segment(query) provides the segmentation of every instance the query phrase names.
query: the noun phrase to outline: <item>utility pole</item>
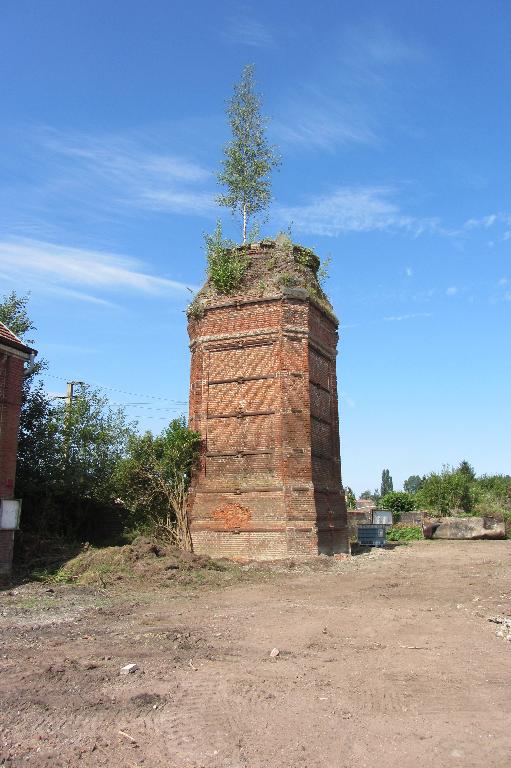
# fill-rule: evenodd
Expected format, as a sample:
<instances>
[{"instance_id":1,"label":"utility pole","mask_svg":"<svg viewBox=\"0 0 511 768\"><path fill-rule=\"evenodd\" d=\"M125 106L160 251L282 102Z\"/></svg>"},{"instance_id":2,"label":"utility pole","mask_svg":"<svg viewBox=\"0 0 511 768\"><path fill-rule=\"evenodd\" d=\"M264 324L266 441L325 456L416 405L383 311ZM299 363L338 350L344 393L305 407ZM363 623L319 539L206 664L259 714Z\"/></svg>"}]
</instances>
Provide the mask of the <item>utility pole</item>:
<instances>
[{"instance_id":1,"label":"utility pole","mask_svg":"<svg viewBox=\"0 0 511 768\"><path fill-rule=\"evenodd\" d=\"M71 407L74 399L74 387L77 385L85 386L85 382L81 381L68 381L67 384L67 394L53 397L51 400L56 400L58 399L66 401L66 405L69 409Z\"/></svg>"},{"instance_id":2,"label":"utility pole","mask_svg":"<svg viewBox=\"0 0 511 768\"><path fill-rule=\"evenodd\" d=\"M85 386L85 382L81 381L68 381L67 384L66 404L70 411L73 402L74 396L74 387L77 385Z\"/></svg>"},{"instance_id":3,"label":"utility pole","mask_svg":"<svg viewBox=\"0 0 511 768\"><path fill-rule=\"evenodd\" d=\"M56 399L64 399L66 402L66 428L65 451L65 463L68 464L70 449L70 431L73 401L75 396L74 391L75 386L79 385L84 386L86 382L73 380L67 382L67 394L64 396L60 396Z\"/></svg>"}]
</instances>

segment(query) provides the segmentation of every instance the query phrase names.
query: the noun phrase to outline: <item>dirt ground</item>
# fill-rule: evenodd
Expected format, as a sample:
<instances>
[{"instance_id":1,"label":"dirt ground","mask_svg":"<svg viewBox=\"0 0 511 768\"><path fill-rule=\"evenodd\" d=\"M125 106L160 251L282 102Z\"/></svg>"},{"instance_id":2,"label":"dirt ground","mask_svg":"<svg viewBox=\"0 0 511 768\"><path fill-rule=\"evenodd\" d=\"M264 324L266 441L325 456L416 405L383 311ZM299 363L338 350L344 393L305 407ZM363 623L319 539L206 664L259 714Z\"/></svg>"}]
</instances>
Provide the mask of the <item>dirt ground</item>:
<instances>
[{"instance_id":1,"label":"dirt ground","mask_svg":"<svg viewBox=\"0 0 511 768\"><path fill-rule=\"evenodd\" d=\"M149 768L330 768L467 766L509 768L511 764L511 644L489 617L511 617L511 541L465 542L419 542L308 568L275 566L239 569L242 577L170 583L168 587L99 589L69 585L25 584L0 592L0 766L145 766ZM139 668L133 674L121 675L120 668L133 661Z\"/></svg>"}]
</instances>

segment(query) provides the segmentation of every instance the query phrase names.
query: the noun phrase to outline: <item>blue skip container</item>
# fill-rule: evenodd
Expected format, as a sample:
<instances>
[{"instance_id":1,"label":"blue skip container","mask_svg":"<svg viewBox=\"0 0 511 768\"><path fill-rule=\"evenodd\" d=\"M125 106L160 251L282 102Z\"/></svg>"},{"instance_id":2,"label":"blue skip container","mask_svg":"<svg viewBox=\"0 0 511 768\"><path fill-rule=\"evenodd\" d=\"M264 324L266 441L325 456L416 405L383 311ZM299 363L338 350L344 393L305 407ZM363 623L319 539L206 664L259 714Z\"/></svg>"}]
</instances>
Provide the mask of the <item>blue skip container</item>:
<instances>
[{"instance_id":1,"label":"blue skip container","mask_svg":"<svg viewBox=\"0 0 511 768\"><path fill-rule=\"evenodd\" d=\"M386 526L377 524L365 524L357 526L358 544L361 546L384 547L386 543Z\"/></svg>"}]
</instances>

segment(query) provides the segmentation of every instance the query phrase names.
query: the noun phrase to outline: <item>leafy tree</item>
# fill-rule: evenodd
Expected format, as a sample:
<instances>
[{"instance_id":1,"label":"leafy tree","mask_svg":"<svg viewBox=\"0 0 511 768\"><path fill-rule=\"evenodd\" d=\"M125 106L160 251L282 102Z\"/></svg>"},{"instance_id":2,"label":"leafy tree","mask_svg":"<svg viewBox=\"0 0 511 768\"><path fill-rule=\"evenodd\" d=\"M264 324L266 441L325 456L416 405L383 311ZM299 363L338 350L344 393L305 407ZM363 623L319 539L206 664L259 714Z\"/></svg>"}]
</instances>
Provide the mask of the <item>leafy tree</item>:
<instances>
[{"instance_id":1,"label":"leafy tree","mask_svg":"<svg viewBox=\"0 0 511 768\"><path fill-rule=\"evenodd\" d=\"M403 487L405 492L411 494L415 494L422 486L425 478L422 478L418 475L411 475L408 479L404 481Z\"/></svg>"},{"instance_id":2,"label":"leafy tree","mask_svg":"<svg viewBox=\"0 0 511 768\"><path fill-rule=\"evenodd\" d=\"M364 490L360 495L360 499L363 500L374 500L374 496L373 493L369 490Z\"/></svg>"},{"instance_id":3,"label":"leafy tree","mask_svg":"<svg viewBox=\"0 0 511 768\"><path fill-rule=\"evenodd\" d=\"M148 432L143 435L134 435L130 437L127 457L119 464L116 474L117 486L123 501L130 511L135 526L146 525L176 542L182 549L191 550L192 543L187 519L186 502L192 467L198 456L200 441L199 433L188 429L184 418L173 419L168 427L157 437Z\"/></svg>"},{"instance_id":4,"label":"leafy tree","mask_svg":"<svg viewBox=\"0 0 511 768\"><path fill-rule=\"evenodd\" d=\"M483 475L477 479L477 484L480 489L490 493L499 499L504 500L511 496L511 476L509 475L497 474L499 475Z\"/></svg>"},{"instance_id":5,"label":"leafy tree","mask_svg":"<svg viewBox=\"0 0 511 768\"><path fill-rule=\"evenodd\" d=\"M31 331L35 331L36 329L28 313L28 303L30 298L30 294L20 295L13 291L3 297L0 303L0 321L5 325L28 346L34 345L34 339L28 337ZM47 365L45 360L39 360L32 365L29 372L24 381L23 399L27 398L30 387L28 386L32 378L43 370ZM21 417L23 420L23 413Z\"/></svg>"},{"instance_id":6,"label":"leafy tree","mask_svg":"<svg viewBox=\"0 0 511 768\"><path fill-rule=\"evenodd\" d=\"M394 512L408 512L414 509L415 504L412 495L406 492L392 491L387 494L380 499L380 503L384 509L392 510Z\"/></svg>"},{"instance_id":7,"label":"leafy tree","mask_svg":"<svg viewBox=\"0 0 511 768\"><path fill-rule=\"evenodd\" d=\"M112 506L115 491L112 481L115 466L124 454L131 429L121 409L114 410L99 392L84 386L71 405L51 402L38 375L46 364L43 360L24 379L19 436L16 481L16 495L23 499L23 511L21 522L24 531L36 534L63 534L70 538L94 534L98 522ZM27 344L35 343L25 335L36 330L28 314L28 296L20 296L13 292L0 301L0 319Z\"/></svg>"},{"instance_id":8,"label":"leafy tree","mask_svg":"<svg viewBox=\"0 0 511 768\"><path fill-rule=\"evenodd\" d=\"M444 467L441 473L432 473L426 478L422 487L417 493L415 498L417 507L424 507L435 511L441 515L447 515L456 510L460 509L467 514L472 511L477 500L477 486L465 472Z\"/></svg>"},{"instance_id":9,"label":"leafy tree","mask_svg":"<svg viewBox=\"0 0 511 768\"><path fill-rule=\"evenodd\" d=\"M457 471L465 475L468 479L472 481L476 479L476 474L474 469L468 461L464 460L460 462Z\"/></svg>"},{"instance_id":10,"label":"leafy tree","mask_svg":"<svg viewBox=\"0 0 511 768\"><path fill-rule=\"evenodd\" d=\"M71 405L62 403L54 408L54 417L57 427L55 438L58 451L60 473L60 485L62 493L74 499L91 499L102 501L113 498L115 491L113 476L117 464L126 452L129 438L134 426L127 423L125 413L122 408L111 408L107 399L99 391L83 384Z\"/></svg>"},{"instance_id":11,"label":"leafy tree","mask_svg":"<svg viewBox=\"0 0 511 768\"><path fill-rule=\"evenodd\" d=\"M10 330L27 344L33 344L33 339L27 339L25 335L36 328L28 316L27 307L29 299L29 294L20 297L14 290L9 294L4 296L0 305L0 322L4 323Z\"/></svg>"},{"instance_id":12,"label":"leafy tree","mask_svg":"<svg viewBox=\"0 0 511 768\"><path fill-rule=\"evenodd\" d=\"M43 529L47 527L44 513L47 500L59 481L60 465L56 436L59 429L55 409L47 396L41 381L33 380L25 390L21 409L16 476L16 494L25 500L23 508L22 525L26 527L28 508L26 501L39 499L37 503Z\"/></svg>"},{"instance_id":13,"label":"leafy tree","mask_svg":"<svg viewBox=\"0 0 511 768\"><path fill-rule=\"evenodd\" d=\"M265 136L265 127L267 120L260 113L261 104L259 95L254 91L254 65L247 65L243 70L241 80L234 88L234 95L229 103L227 111L233 137L224 150L225 155L218 178L220 184L227 188L227 192L217 197L220 205L230 208L233 214L240 213L242 220L243 243L247 242L247 228L250 217L266 209L271 199L270 173L280 162L275 150L268 142Z\"/></svg>"},{"instance_id":14,"label":"leafy tree","mask_svg":"<svg viewBox=\"0 0 511 768\"><path fill-rule=\"evenodd\" d=\"M355 495L352 490L348 485L344 489L346 501L348 509L355 509L356 507L356 499Z\"/></svg>"},{"instance_id":15,"label":"leafy tree","mask_svg":"<svg viewBox=\"0 0 511 768\"><path fill-rule=\"evenodd\" d=\"M389 469L384 469L382 472L381 485L380 492L380 496L383 497L387 494L393 491L393 481Z\"/></svg>"},{"instance_id":16,"label":"leafy tree","mask_svg":"<svg viewBox=\"0 0 511 768\"><path fill-rule=\"evenodd\" d=\"M71 404L53 403L48 400L41 383L33 388L25 406L26 417L20 431L16 492L24 499L22 525L26 532L66 536L70 539L93 538L99 534L101 526L106 517L113 514L116 494L114 475L117 464L125 454L133 426L127 423L124 410L112 408L105 397L98 391L85 386Z\"/></svg>"},{"instance_id":17,"label":"leafy tree","mask_svg":"<svg viewBox=\"0 0 511 768\"><path fill-rule=\"evenodd\" d=\"M477 498L474 509L474 514L493 517L506 521L508 532L511 530L511 476L499 474L500 475L484 475L476 479L475 484L477 491Z\"/></svg>"},{"instance_id":18,"label":"leafy tree","mask_svg":"<svg viewBox=\"0 0 511 768\"><path fill-rule=\"evenodd\" d=\"M409 494L405 492L399 492L391 491L383 496L380 500L380 505L383 509L392 510L395 522L399 521L400 517L402 513L411 511L414 507L414 498Z\"/></svg>"}]
</instances>

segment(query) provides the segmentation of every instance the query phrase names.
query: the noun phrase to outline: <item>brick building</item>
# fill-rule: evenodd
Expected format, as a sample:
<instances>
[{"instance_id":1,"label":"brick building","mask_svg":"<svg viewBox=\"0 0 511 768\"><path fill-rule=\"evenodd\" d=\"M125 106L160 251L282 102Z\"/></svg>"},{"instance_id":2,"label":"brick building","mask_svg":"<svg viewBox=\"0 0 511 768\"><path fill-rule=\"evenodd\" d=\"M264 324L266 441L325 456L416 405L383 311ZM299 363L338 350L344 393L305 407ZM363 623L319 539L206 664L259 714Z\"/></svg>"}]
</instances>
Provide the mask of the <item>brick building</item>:
<instances>
[{"instance_id":1,"label":"brick building","mask_svg":"<svg viewBox=\"0 0 511 768\"><path fill-rule=\"evenodd\" d=\"M0 503L3 507L2 515L0 519L0 577L8 575L11 571L14 536L13 509L7 509L5 502L13 499L15 478L18 435L24 368L26 362L36 353L28 347L4 325L0 321Z\"/></svg>"},{"instance_id":2,"label":"brick building","mask_svg":"<svg viewBox=\"0 0 511 768\"><path fill-rule=\"evenodd\" d=\"M200 463L193 475L189 499L189 515L194 551L217 556L263 559L349 552L346 506L341 481L336 373L337 319L317 280L318 258L310 251L282 240L266 241L248 246L248 266L241 288L233 295L220 295L208 281L189 309L189 329L191 354L190 427L199 431L203 438Z\"/></svg>"}]
</instances>

